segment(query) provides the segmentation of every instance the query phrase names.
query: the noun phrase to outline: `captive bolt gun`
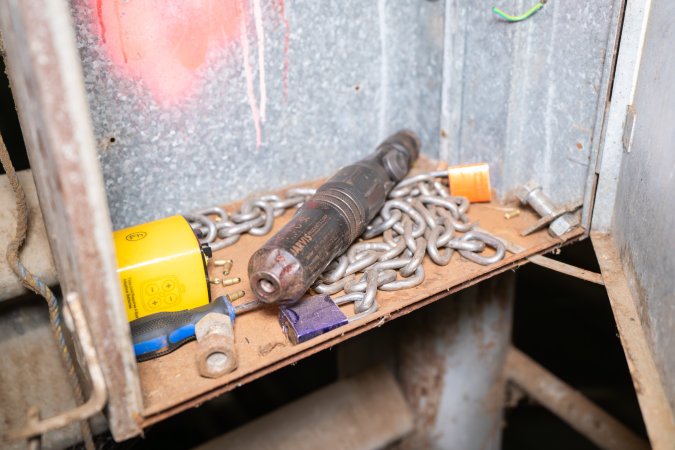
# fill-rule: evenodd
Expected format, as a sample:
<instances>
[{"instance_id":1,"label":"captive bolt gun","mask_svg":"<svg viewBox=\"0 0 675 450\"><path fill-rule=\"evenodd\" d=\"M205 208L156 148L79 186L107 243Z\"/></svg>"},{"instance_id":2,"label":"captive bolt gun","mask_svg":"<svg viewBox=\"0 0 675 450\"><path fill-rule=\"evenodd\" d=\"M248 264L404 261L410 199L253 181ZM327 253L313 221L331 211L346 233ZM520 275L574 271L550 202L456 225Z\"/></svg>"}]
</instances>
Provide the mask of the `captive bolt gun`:
<instances>
[{"instance_id":1,"label":"captive bolt gun","mask_svg":"<svg viewBox=\"0 0 675 450\"><path fill-rule=\"evenodd\" d=\"M374 153L354 164L344 167L318 189L314 195L300 207L292 219L261 248L255 252L249 261L248 271L251 288L258 300L265 303L293 303L300 299L335 257L345 252L348 248L363 232L368 224L382 208L391 189L404 178L418 157L420 144L416 135L409 131L400 131L381 143Z\"/></svg>"}]
</instances>

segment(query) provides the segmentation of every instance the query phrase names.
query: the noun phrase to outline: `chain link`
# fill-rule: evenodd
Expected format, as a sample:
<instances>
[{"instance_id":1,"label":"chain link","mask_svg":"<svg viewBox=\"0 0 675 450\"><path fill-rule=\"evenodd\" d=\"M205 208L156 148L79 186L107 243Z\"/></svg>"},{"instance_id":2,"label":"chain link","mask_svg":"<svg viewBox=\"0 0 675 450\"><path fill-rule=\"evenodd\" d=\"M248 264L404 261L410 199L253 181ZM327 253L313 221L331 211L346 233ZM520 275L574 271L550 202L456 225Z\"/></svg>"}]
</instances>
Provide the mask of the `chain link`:
<instances>
[{"instance_id":1,"label":"chain link","mask_svg":"<svg viewBox=\"0 0 675 450\"><path fill-rule=\"evenodd\" d=\"M487 266L501 261L505 254L505 245L501 240L472 223L467 214L471 203L465 197L451 196L447 188L447 171L436 171L405 178L393 189L379 214L367 227L360 240L354 242L347 252L334 260L320 277L312 288L316 293L332 295L344 292L333 299L337 305L354 303L355 315L349 318L350 323L378 310L377 292L407 289L420 285L426 279L422 261L427 254L435 265L444 266L450 263L455 253L472 262ZM271 232L275 218L292 208L298 208L317 191L311 188L294 188L286 191L284 195L266 195L244 201L238 211L231 214L219 207L212 207L184 215L203 243L209 243L213 251L234 245L244 233L261 236ZM486 254L487 247L493 250Z\"/></svg>"}]
</instances>

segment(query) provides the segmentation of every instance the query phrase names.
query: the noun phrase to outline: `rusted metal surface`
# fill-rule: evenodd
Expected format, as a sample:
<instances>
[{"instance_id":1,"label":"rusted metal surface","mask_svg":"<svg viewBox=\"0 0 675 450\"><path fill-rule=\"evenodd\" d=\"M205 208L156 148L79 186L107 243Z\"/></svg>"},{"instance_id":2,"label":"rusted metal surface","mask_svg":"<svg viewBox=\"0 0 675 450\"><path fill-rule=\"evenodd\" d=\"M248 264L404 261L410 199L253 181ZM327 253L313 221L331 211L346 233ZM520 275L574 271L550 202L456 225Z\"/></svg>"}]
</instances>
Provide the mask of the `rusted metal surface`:
<instances>
[{"instance_id":1,"label":"rusted metal surface","mask_svg":"<svg viewBox=\"0 0 675 450\"><path fill-rule=\"evenodd\" d=\"M295 302L304 294L334 258L345 252L351 243L360 236L385 203L388 194L395 185L404 178L419 155L419 140L414 133L402 131L393 135L379 145L376 151L360 161L341 169L325 183L318 188L316 193L298 210L293 219L254 253L249 262L249 277L251 288L258 299L266 303Z\"/></svg>"},{"instance_id":2,"label":"rusted metal surface","mask_svg":"<svg viewBox=\"0 0 675 450\"><path fill-rule=\"evenodd\" d=\"M283 449L312 450L319 448L329 448L333 450L371 450L387 448L392 443L408 433L412 428L413 422L412 415L399 387L391 374L383 368L376 368L350 378L345 379L308 395L201 446L195 450L213 450L226 448L230 450L250 449L265 450Z\"/></svg>"},{"instance_id":3,"label":"rusted metal surface","mask_svg":"<svg viewBox=\"0 0 675 450\"><path fill-rule=\"evenodd\" d=\"M81 297L110 396L107 410L112 433L117 440L137 435L140 431L136 419L141 409L141 398L133 352L119 287L112 241L112 229L96 153L93 133L68 5L62 0L40 0L28 2L10 0L0 3L0 28L4 42L8 72L51 246L63 292L77 292Z\"/></svg>"},{"instance_id":4,"label":"rusted metal surface","mask_svg":"<svg viewBox=\"0 0 675 450\"><path fill-rule=\"evenodd\" d=\"M71 293L66 297L67 313L65 322L70 331L77 334L78 339L76 347L84 360L86 373L91 384L89 399L83 404L54 416L40 420L34 417L29 417L28 423L22 428L8 431L4 437L10 442L39 436L53 430L62 428L73 423L88 419L101 411L107 400L107 393L103 376L93 344L89 329L84 316L81 303L78 294Z\"/></svg>"},{"instance_id":5,"label":"rusted metal surface","mask_svg":"<svg viewBox=\"0 0 675 450\"><path fill-rule=\"evenodd\" d=\"M671 379L661 379L647 341L646 332L643 327L638 310L637 300L632 293L615 242L609 234L592 233L591 238L602 273L619 334L649 437L653 449L673 449L675 445L675 416L669 404L663 382L673 383Z\"/></svg>"},{"instance_id":6,"label":"rusted metal surface","mask_svg":"<svg viewBox=\"0 0 675 450\"><path fill-rule=\"evenodd\" d=\"M514 282L515 276L510 272L449 297L419 312L400 335L398 373L403 390L415 416L415 430L396 447L400 450L430 448L457 449L497 449L501 440L502 408L504 396L503 366L510 338Z\"/></svg>"},{"instance_id":7,"label":"rusted metal surface","mask_svg":"<svg viewBox=\"0 0 675 450\"><path fill-rule=\"evenodd\" d=\"M31 170L16 172L26 196L29 213L29 225L26 243L22 246L21 259L27 268L51 287L57 283L56 271L52 257L33 179ZM0 175L0 205L9 205L0 209L0 266L0 301L9 299L29 293L8 265L3 253L14 234L16 223L16 209L8 206L15 204L15 196L7 180L6 175Z\"/></svg>"},{"instance_id":8,"label":"rusted metal surface","mask_svg":"<svg viewBox=\"0 0 675 450\"><path fill-rule=\"evenodd\" d=\"M535 255L528 258L529 261L537 265L562 273L587 281L598 284L603 285L604 282L601 274L596 273L589 271L540 255Z\"/></svg>"},{"instance_id":9,"label":"rusted metal surface","mask_svg":"<svg viewBox=\"0 0 675 450\"><path fill-rule=\"evenodd\" d=\"M608 450L641 450L650 448L648 443L573 388L565 383L519 350L513 347L508 350L505 369L505 376L522 389L532 398L558 416L600 448Z\"/></svg>"}]
</instances>

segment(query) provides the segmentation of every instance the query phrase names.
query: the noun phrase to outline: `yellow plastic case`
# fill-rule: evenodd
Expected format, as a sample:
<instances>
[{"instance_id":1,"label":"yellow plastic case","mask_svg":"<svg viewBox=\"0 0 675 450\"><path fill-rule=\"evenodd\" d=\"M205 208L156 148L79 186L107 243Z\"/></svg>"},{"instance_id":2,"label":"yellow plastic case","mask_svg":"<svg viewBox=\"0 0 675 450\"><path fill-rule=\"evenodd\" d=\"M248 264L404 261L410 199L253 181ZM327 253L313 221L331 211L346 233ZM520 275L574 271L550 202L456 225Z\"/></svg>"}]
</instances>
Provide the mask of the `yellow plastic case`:
<instances>
[{"instance_id":1,"label":"yellow plastic case","mask_svg":"<svg viewBox=\"0 0 675 450\"><path fill-rule=\"evenodd\" d=\"M116 231L114 235L120 283L129 321L154 313L190 309L207 304L211 300L206 269L206 260L199 242L187 221L178 215Z\"/></svg>"}]
</instances>

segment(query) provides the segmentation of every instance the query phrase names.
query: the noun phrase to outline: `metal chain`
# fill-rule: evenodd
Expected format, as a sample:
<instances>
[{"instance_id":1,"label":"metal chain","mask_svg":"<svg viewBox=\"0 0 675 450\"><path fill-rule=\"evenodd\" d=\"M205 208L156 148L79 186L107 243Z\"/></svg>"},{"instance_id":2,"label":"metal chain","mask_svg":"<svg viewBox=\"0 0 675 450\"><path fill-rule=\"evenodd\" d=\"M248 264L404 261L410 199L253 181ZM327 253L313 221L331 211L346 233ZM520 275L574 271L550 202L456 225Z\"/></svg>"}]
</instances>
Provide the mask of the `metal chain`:
<instances>
[{"instance_id":1,"label":"metal chain","mask_svg":"<svg viewBox=\"0 0 675 450\"><path fill-rule=\"evenodd\" d=\"M355 321L378 310L377 291L394 291L416 287L424 281L425 274L422 262L426 254L436 265L444 266L450 263L455 253L477 264L490 265L503 260L506 248L502 241L471 223L467 214L471 203L465 197L451 196L447 188L447 171L437 171L405 178L393 189L379 214L367 227L360 240L353 243L347 252L333 261L312 288L316 293L332 295L345 292L332 300L339 305L353 302L355 313L348 321ZM214 251L233 245L246 233L259 236L269 233L273 227L274 219L292 208L298 208L317 191L311 188L288 189L283 196L267 195L244 201L237 212L231 214L219 207L209 208L184 215L204 243L209 243ZM488 247L493 252L485 253Z\"/></svg>"}]
</instances>

